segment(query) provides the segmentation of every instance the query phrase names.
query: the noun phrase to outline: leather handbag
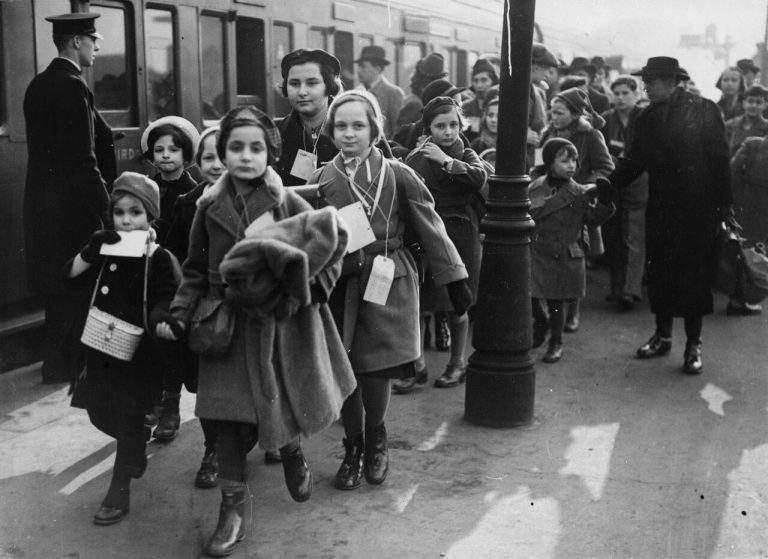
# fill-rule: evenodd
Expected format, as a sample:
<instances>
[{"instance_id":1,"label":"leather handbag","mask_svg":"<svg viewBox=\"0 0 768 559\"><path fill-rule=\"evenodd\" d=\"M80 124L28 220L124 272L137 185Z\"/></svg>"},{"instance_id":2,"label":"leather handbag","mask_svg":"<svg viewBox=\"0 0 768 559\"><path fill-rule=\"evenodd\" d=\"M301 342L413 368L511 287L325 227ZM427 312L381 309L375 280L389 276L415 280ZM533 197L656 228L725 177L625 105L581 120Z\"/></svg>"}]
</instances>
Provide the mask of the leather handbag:
<instances>
[{"instance_id":1,"label":"leather handbag","mask_svg":"<svg viewBox=\"0 0 768 559\"><path fill-rule=\"evenodd\" d=\"M235 313L229 301L223 298L207 296L199 300L191 320L188 339L188 344L191 351L200 355L221 355L227 352L231 344L235 326Z\"/></svg>"}]
</instances>

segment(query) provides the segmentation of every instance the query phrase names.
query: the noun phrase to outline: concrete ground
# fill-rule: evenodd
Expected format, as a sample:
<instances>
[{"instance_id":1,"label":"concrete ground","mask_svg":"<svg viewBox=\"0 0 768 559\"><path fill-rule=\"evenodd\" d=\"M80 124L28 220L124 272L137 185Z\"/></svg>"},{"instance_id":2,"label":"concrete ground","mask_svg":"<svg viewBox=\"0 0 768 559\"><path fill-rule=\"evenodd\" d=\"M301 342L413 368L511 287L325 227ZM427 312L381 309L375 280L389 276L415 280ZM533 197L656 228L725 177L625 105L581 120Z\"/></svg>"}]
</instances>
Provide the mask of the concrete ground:
<instances>
[{"instance_id":1,"label":"concrete ground","mask_svg":"<svg viewBox=\"0 0 768 559\"><path fill-rule=\"evenodd\" d=\"M342 456L340 424L304 443L315 477L314 494L306 504L293 503L284 486L281 466L265 466L261 450L252 451L247 535L233 558L401 558L768 557L768 350L768 317L726 318L722 297L704 327L704 374L691 378L680 373L683 345L682 324L677 324L672 356L643 362L632 358L635 348L649 337L654 323L644 304L631 313L617 313L601 301L605 288L601 273L592 273L590 298L585 302L581 331L566 336L564 360L552 366L537 361L537 390L534 422L528 427L499 430L476 427L463 421L464 387L437 390L430 385L447 361L447 353L427 352L431 383L411 395L393 396L389 416L391 473L384 485L345 493L332 488L332 480ZM192 415L193 395L183 396L183 425L179 438L167 445L151 444L147 475L132 485L131 513L117 526L96 528L90 521L106 490L116 445L90 425L84 412L70 408L64 386L41 386L36 365L0 376L0 558L196 558L216 522L219 491L193 489L192 482L202 454L201 431Z\"/></svg>"}]
</instances>

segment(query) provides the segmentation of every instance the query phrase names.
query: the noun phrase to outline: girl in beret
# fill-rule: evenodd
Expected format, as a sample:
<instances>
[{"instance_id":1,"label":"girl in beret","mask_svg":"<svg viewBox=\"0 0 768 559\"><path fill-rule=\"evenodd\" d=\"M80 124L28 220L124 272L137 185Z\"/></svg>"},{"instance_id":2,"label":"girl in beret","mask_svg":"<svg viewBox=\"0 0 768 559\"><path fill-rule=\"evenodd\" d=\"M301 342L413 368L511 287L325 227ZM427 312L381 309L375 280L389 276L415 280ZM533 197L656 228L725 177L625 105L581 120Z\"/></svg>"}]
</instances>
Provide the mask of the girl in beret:
<instances>
[{"instance_id":1,"label":"girl in beret","mask_svg":"<svg viewBox=\"0 0 768 559\"><path fill-rule=\"evenodd\" d=\"M481 251L479 226L480 216L475 202L487 178L485 167L473 149L464 147L460 135L464 123L461 109L455 101L448 97L436 97L424 107L422 122L429 135L406 159L406 164L421 176L435 200L436 211L443 221L450 238L455 245L468 272L473 302L476 296L479 278ZM434 382L436 387L453 387L463 382L466 374L466 348L469 331L469 320L467 315L453 309L447 290L434 284L427 278L422 299L425 310L450 313L448 319L451 338L450 357L444 373Z\"/></svg>"},{"instance_id":2,"label":"girl in beret","mask_svg":"<svg viewBox=\"0 0 768 559\"><path fill-rule=\"evenodd\" d=\"M204 551L211 556L228 556L244 536L247 471L246 456L258 441L265 449L280 449L286 485L292 498L298 502L306 501L312 492L312 474L299 443L299 434L310 435L329 425L338 416L342 403L355 387L353 374L325 303L339 273L341 255L318 272L303 287L312 292L312 301L304 306L275 294L269 284L253 280L249 285L264 299L281 303L267 311L253 308L252 300L238 295L235 284L225 276L226 264L232 262L229 255L249 239L242 239L270 226L275 227L312 208L299 195L284 187L272 166L280 157L280 135L273 121L256 107L241 107L229 111L221 121L216 147L227 170L199 199L191 230L188 256L182 267L183 279L171 306L171 316L157 326L157 334L167 340L177 339L190 329L194 315L201 319L209 315L196 313L196 309L213 309L231 329L222 326L217 335L226 335L226 343L215 352L201 352L195 413L199 418L216 421L219 481L222 497L218 524ZM317 240L330 242L330 238L317 233Z\"/></svg>"},{"instance_id":3,"label":"girl in beret","mask_svg":"<svg viewBox=\"0 0 768 559\"><path fill-rule=\"evenodd\" d=\"M94 232L90 241L68 265L68 274L72 281L95 286L92 305L102 311L146 330L131 361L124 361L88 347L85 373L76 381L72 402L73 406L86 409L93 425L118 441L110 486L100 508L94 517L94 524L109 525L119 521L129 512L131 479L142 477L147 465L145 450L150 431L144 424L144 415L159 391L165 359L147 330L147 314L150 322L167 310L176 288L171 254L154 243L154 234L150 235L150 226L160 213L160 199L158 186L154 181L138 173L125 172L115 180L110 200L110 211L113 228ZM101 256L100 251L103 244L113 244L121 240L118 232L147 231L148 240L146 255L141 257ZM146 310L144 305L146 280Z\"/></svg>"}]
</instances>

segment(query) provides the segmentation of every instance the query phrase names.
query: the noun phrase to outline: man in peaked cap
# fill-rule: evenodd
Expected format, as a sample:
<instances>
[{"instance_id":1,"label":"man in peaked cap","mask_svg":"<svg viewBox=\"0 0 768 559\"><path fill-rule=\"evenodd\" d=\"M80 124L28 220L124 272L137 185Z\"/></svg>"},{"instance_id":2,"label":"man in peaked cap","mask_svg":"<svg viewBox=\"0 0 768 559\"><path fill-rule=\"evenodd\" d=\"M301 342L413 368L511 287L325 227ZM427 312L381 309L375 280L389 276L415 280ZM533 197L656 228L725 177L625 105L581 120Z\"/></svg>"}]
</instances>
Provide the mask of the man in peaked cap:
<instances>
[{"instance_id":1,"label":"man in peaked cap","mask_svg":"<svg viewBox=\"0 0 768 559\"><path fill-rule=\"evenodd\" d=\"M399 112L402 107L405 95L402 89L388 81L383 74L384 68L391 63L386 58L386 54L383 47L376 45L368 45L363 48L360 57L354 61L358 66L358 77L362 85L377 98L384 117L384 134L389 139L395 131Z\"/></svg>"},{"instance_id":2,"label":"man in peaked cap","mask_svg":"<svg viewBox=\"0 0 768 559\"><path fill-rule=\"evenodd\" d=\"M653 56L639 72L632 73L642 77L650 104L636 119L634 132L624 158L620 158L610 181L619 189L625 188L644 171L648 171L649 191L646 213L646 274L651 311L655 314L656 328L650 339L637 350L637 357L644 359L667 355L671 350L673 317L683 317L687 340L683 357L683 372L696 375L702 371L702 317L713 312L712 282L717 261L715 248L718 226L723 221L733 223L731 178L723 118L716 104L710 100L696 96L677 86L683 75L676 58Z\"/></svg>"},{"instance_id":3,"label":"man in peaked cap","mask_svg":"<svg viewBox=\"0 0 768 559\"><path fill-rule=\"evenodd\" d=\"M64 282L61 271L66 261L79 251L94 231L101 228L108 209L107 185L116 177L116 165L111 130L95 108L93 95L82 77L82 69L93 65L101 35L96 31L95 21L99 13L74 13L47 18L53 25L53 41L59 54L28 86L24 100L28 153L28 161L24 205L25 246L28 280L32 289L42 295L45 305L47 335L44 350L42 376L45 383L71 381L82 371L83 362L78 339L86 311L88 292Z\"/></svg>"}]
</instances>

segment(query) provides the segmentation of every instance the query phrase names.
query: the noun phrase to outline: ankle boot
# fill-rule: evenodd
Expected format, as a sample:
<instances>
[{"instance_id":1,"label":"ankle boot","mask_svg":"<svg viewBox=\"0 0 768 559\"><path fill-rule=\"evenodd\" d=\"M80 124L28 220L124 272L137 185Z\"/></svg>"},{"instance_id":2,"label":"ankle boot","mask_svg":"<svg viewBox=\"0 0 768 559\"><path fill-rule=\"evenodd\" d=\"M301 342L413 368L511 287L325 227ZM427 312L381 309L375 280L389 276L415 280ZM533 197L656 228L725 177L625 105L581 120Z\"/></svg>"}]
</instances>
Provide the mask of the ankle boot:
<instances>
[{"instance_id":1,"label":"ankle boot","mask_svg":"<svg viewBox=\"0 0 768 559\"><path fill-rule=\"evenodd\" d=\"M383 422L369 431L366 430L365 438L367 451L365 453L364 475L368 483L376 485L383 483L387 476L389 467L388 458L387 431Z\"/></svg>"},{"instance_id":2,"label":"ankle boot","mask_svg":"<svg viewBox=\"0 0 768 559\"><path fill-rule=\"evenodd\" d=\"M238 542L244 538L244 518L245 488L236 490L222 489L222 498L217 526L215 531L205 546L205 552L208 556L217 557L229 556L234 550Z\"/></svg>"},{"instance_id":3,"label":"ankle boot","mask_svg":"<svg viewBox=\"0 0 768 559\"><path fill-rule=\"evenodd\" d=\"M169 441L174 439L177 435L180 424L179 404L180 398L180 394L174 394L165 392L162 405L162 410L160 414L158 426L154 430L154 438L161 441Z\"/></svg>"},{"instance_id":4,"label":"ankle boot","mask_svg":"<svg viewBox=\"0 0 768 559\"><path fill-rule=\"evenodd\" d=\"M297 502L303 502L308 500L311 496L313 483L312 472L303 454L301 447L297 444L296 446L287 446L280 449L286 485L292 498Z\"/></svg>"},{"instance_id":5,"label":"ankle boot","mask_svg":"<svg viewBox=\"0 0 768 559\"><path fill-rule=\"evenodd\" d=\"M104 526L115 524L128 514L130 506L130 476L118 473L113 473L113 475L108 492L103 501L99 509L95 514L93 520L94 524Z\"/></svg>"},{"instance_id":6,"label":"ankle boot","mask_svg":"<svg viewBox=\"0 0 768 559\"><path fill-rule=\"evenodd\" d=\"M360 487L363 474L364 441L362 433L353 440L343 439L343 444L345 448L345 456L335 478L335 488L342 490L352 490Z\"/></svg>"},{"instance_id":7,"label":"ankle boot","mask_svg":"<svg viewBox=\"0 0 768 559\"><path fill-rule=\"evenodd\" d=\"M210 449L206 449L199 469L196 475L194 483L195 487L204 489L209 488L217 487L218 464L215 450Z\"/></svg>"}]
</instances>

